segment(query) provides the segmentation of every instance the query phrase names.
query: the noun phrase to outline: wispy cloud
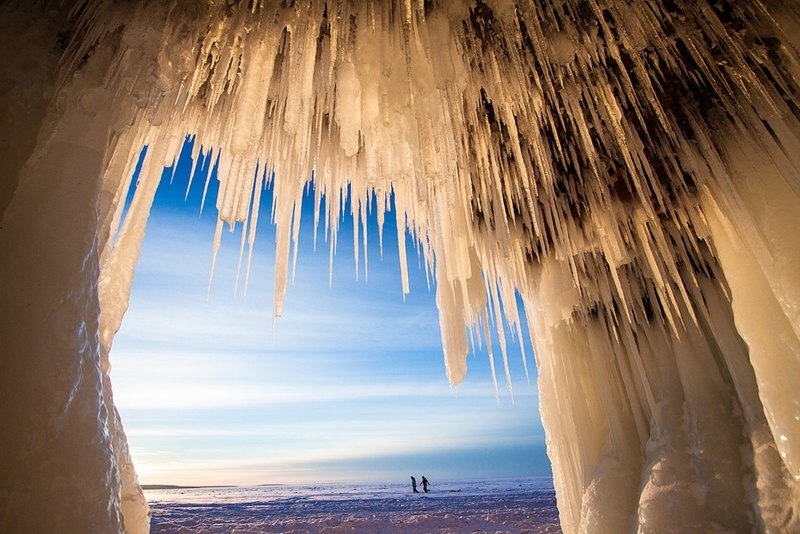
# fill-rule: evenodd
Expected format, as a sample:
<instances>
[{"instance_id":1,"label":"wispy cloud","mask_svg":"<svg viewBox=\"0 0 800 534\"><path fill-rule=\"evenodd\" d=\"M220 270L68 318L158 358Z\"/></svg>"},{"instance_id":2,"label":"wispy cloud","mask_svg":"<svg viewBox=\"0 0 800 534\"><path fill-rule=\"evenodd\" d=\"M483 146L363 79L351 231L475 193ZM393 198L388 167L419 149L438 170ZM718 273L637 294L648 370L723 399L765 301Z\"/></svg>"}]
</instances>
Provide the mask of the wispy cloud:
<instances>
[{"instance_id":1,"label":"wispy cloud","mask_svg":"<svg viewBox=\"0 0 800 534\"><path fill-rule=\"evenodd\" d=\"M278 408L288 404L343 401L348 400L373 401L377 399L391 399L400 403L406 398L422 396L432 398L452 396L458 399L466 399L473 396L495 399L491 383L471 386L469 395L464 391L469 386L459 386L459 395L457 396L440 383L407 383L389 381L370 384L336 384L322 383L317 379L313 379L306 385L289 384L266 380L257 384L245 381L220 383L209 380L193 381L192 373L188 373L180 382L155 376L148 380L146 385L135 391L130 388L120 388L116 396L116 403L123 410L178 410L208 408L225 408L263 406ZM516 395L515 399L533 395L528 392ZM502 396L511 402L508 394L504 392ZM153 372L160 373L156 367Z\"/></svg>"}]
</instances>

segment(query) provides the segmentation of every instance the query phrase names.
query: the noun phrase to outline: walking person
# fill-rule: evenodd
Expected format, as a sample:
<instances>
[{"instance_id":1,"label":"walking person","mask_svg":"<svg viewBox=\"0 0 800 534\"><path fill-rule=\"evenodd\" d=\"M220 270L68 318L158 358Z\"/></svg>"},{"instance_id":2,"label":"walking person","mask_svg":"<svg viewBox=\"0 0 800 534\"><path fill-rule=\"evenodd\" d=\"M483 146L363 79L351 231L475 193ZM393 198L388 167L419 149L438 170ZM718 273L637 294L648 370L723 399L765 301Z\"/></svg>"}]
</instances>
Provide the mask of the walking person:
<instances>
[{"instance_id":1,"label":"walking person","mask_svg":"<svg viewBox=\"0 0 800 534\"><path fill-rule=\"evenodd\" d=\"M413 493L419 493L417 489L417 482L415 477L414 476L410 476L411 480ZM423 481L425 481L424 477L423 476ZM422 483L427 483L425 482L424 482Z\"/></svg>"},{"instance_id":2,"label":"walking person","mask_svg":"<svg viewBox=\"0 0 800 534\"><path fill-rule=\"evenodd\" d=\"M421 479L421 484L425 493L428 493L428 487L430 483L429 482L425 476L423 475Z\"/></svg>"}]
</instances>

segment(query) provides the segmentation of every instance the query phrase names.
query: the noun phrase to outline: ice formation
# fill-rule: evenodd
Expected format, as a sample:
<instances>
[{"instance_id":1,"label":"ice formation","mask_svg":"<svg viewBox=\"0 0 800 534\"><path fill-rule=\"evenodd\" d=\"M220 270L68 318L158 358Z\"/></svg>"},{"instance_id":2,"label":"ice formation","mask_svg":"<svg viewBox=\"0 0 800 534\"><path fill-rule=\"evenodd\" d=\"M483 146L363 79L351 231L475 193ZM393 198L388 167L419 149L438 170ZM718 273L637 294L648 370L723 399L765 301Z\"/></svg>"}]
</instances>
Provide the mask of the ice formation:
<instances>
[{"instance_id":1,"label":"ice formation","mask_svg":"<svg viewBox=\"0 0 800 534\"><path fill-rule=\"evenodd\" d=\"M414 238L435 279L447 375L454 384L464 377L469 336L492 328L533 339L549 453L554 467L561 522L565 532L800 531L800 37L800 6L794 1L452 0L234 0L117 2L110 0L11 1L0 5L2 119L0 260L3 364L0 410L0 531L147 532L148 517L111 395L108 352L124 312L148 212L162 167L174 161L187 133L219 157L218 242L225 224L244 224L242 248L255 239L260 192L267 181L274 189L277 254L275 316L279 316L293 264L303 190L313 179L318 218L334 240L344 195L351 195L356 244L364 247L366 210L376 209L380 221L391 204ZM122 208L141 146L149 147L132 205L121 224ZM527 313L530 332L519 331L521 313Z\"/></svg>"}]
</instances>

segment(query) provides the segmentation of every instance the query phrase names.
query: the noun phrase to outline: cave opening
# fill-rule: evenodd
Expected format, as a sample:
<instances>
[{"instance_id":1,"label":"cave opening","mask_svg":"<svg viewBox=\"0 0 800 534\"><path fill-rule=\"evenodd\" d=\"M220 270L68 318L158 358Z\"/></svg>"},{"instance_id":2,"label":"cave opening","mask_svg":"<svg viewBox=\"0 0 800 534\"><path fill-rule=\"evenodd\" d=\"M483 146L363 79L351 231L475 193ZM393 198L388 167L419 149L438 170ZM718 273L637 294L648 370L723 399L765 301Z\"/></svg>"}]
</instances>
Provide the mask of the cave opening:
<instances>
[{"instance_id":1,"label":"cave opening","mask_svg":"<svg viewBox=\"0 0 800 534\"><path fill-rule=\"evenodd\" d=\"M467 380L454 388L446 380L431 281L411 236L405 233L411 292L402 294L395 214L389 209L380 229L373 205L355 238L350 198L343 202L338 239L315 227L313 184L303 197L297 257L283 318L272 318L274 252L270 248L272 187L265 183L259 217L259 237L252 257L241 248L243 224L224 231L218 252L211 251L217 218L211 209L200 212L200 205L213 206L218 190L213 151L199 150L192 162L194 137L187 137L177 161L163 171L150 214L132 287L130 303L109 355L115 403L124 425L139 480L144 487L168 484L184 485L346 482L381 482L405 480L407 470L420 469L441 481L550 475L538 409L534 371L527 371L531 343L518 335L506 341L502 356L495 328L487 341L479 331L473 336ZM130 208L143 159L140 155L125 210Z\"/></svg>"}]
</instances>

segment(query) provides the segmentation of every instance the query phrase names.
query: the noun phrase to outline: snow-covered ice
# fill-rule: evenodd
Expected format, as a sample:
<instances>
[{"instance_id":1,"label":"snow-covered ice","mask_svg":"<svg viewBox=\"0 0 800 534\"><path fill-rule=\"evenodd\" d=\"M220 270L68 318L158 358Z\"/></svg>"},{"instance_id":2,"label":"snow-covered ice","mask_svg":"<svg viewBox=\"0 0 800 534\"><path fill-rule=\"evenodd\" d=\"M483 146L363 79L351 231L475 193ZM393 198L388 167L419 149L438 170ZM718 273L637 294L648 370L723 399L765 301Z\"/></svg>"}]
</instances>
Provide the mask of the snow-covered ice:
<instances>
[{"instance_id":1,"label":"snow-covered ice","mask_svg":"<svg viewBox=\"0 0 800 534\"><path fill-rule=\"evenodd\" d=\"M460 533L531 534L560 532L552 480L543 478L445 482L435 484L429 493L412 494L409 484L331 484L310 486L274 485L246 487L195 488L144 490L152 511L151 534L223 533L227 534L274 533L298 534L313 533L358 533L369 534L394 532L412 534Z\"/></svg>"}]
</instances>

